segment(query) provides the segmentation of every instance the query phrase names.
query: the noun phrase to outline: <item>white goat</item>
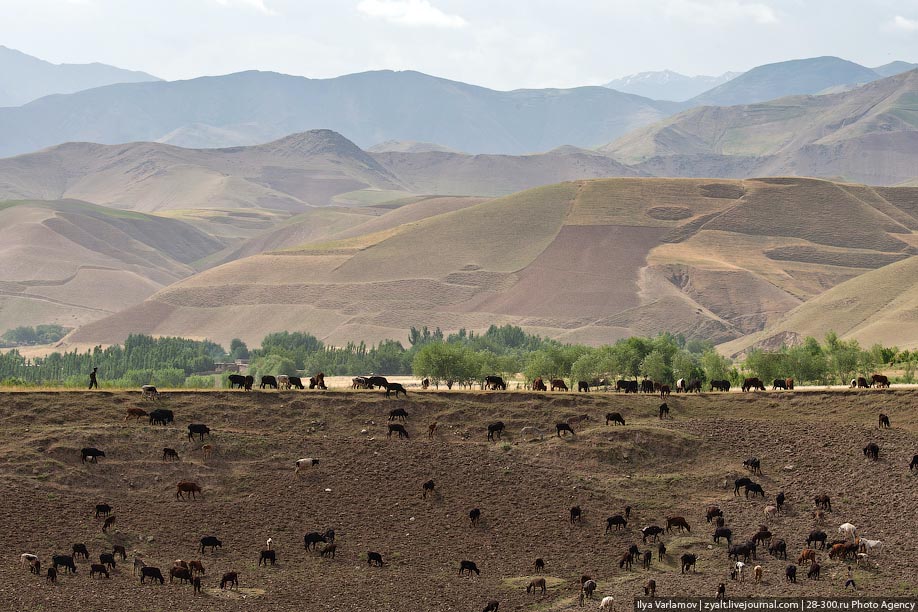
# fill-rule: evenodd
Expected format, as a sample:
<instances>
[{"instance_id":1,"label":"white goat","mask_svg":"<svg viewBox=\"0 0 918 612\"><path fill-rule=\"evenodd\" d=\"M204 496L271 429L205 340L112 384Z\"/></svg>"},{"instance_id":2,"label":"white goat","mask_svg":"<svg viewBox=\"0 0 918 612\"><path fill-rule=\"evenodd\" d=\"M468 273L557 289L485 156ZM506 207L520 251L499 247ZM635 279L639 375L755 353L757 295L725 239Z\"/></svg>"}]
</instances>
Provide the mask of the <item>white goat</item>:
<instances>
[{"instance_id":1,"label":"white goat","mask_svg":"<svg viewBox=\"0 0 918 612\"><path fill-rule=\"evenodd\" d=\"M846 522L838 527L838 533L844 535L846 539L848 538L855 539L857 534L857 529L855 525Z\"/></svg>"},{"instance_id":2,"label":"white goat","mask_svg":"<svg viewBox=\"0 0 918 612\"><path fill-rule=\"evenodd\" d=\"M614 608L614 597L608 596L602 599L599 606L599 610L603 612L611 612Z\"/></svg>"}]
</instances>

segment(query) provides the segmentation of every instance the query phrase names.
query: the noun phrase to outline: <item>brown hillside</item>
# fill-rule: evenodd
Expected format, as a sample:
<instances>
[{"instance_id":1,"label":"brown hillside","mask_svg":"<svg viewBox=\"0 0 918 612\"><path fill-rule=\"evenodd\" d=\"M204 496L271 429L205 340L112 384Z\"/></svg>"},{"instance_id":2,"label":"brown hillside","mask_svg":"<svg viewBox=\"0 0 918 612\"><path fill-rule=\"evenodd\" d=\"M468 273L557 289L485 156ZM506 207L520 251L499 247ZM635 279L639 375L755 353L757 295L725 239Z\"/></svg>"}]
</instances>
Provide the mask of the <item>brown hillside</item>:
<instances>
[{"instance_id":1,"label":"brown hillside","mask_svg":"<svg viewBox=\"0 0 918 612\"><path fill-rule=\"evenodd\" d=\"M513 323L547 336L598 344L629 335L668 331L725 342L764 329L787 312L832 287L892 261L909 261L917 245L914 212L885 190L799 178L734 181L641 178L582 181L540 188L398 225L367 223L373 234L350 230L350 238L255 256L212 269L162 291L145 304L73 333L72 342L116 342L132 331L207 337L225 343L235 336L257 344L266 333L283 329L307 330L336 345L352 340L402 339L410 325L482 330L491 324Z\"/></svg>"},{"instance_id":2,"label":"brown hillside","mask_svg":"<svg viewBox=\"0 0 918 612\"><path fill-rule=\"evenodd\" d=\"M859 595L914 597L917 547L910 530L918 491L907 464L918 445L914 392L822 392L703 395L670 400L672 420L657 419L658 399L607 394L413 393L397 403L373 392L168 393L159 403L175 411L176 424L164 427L122 420L127 407L152 408L134 393L11 393L0 398L4 491L0 519L14 528L2 530L5 608L16 609L110 609L113 601L131 610L394 610L480 610L489 599L499 599L501 612L541 609L577 610L578 577L587 573L598 582L597 596L614 595L617 608L628 606L649 578L656 580L658 596L710 596L723 581L730 597L841 596L847 564L821 553L822 579L785 583L784 568L802 548L813 525L812 497L827 493L833 503L824 528L833 539L838 523L853 522L862 536L884 542L869 568L855 571ZM174 559L201 559L206 569L199 598L187 584L143 585L131 573L131 560L119 561L109 580L89 578L89 561L77 560L78 571L50 586L18 565L22 551L39 555L43 565L78 542L85 543L94 561L117 543L167 572ZM787 496L783 511L768 524L775 537L787 541L789 560L776 559L760 548L756 562L764 568L763 583L730 581L726 545L713 543L703 512L710 503L720 506L737 539L750 537L764 520L763 509L780 490ZM668 556L645 569L620 569L615 562L631 543L656 551L654 542L641 543L640 527L665 524L666 516L685 516L692 532L663 534ZM753 453L761 460L765 500L733 495L732 480L746 474L741 462ZM518 435L522 426L550 427L583 415L589 419L574 422L575 436L528 441ZM335 528L337 551L333 560L303 548L304 533ZM407 408L410 441L386 438L386 415L396 405ZM215 455L207 460L185 434L188 422L208 423ZM544 558L549 589L545 597L524 592L536 557ZM190 479L201 485L204 499L180 501L173 496L176 481ZM92 509L104 501L118 519L106 535ZM605 518L621 512L633 508L626 529L605 534ZM273 539L278 565L259 568L256 561L269 536ZM486 442L486 424L499 419L508 424L502 442ZM320 458L320 464L294 480L292 461L307 456ZM79 448L95 446L107 452L96 464L80 464ZM680 574L677 560L686 551L698 555L696 573ZM239 592L219 591L220 575L239 571ZM206 534L221 538L223 547L200 555L197 541ZM880 461L865 461L860 449L871 440L880 444ZM476 561L481 576L458 577L461 559ZM623 413L627 426L605 426L603 416L610 410ZM383 554L383 568L368 568L364 554L370 550ZM582 524L570 525L567 511L575 504L583 510ZM878 411L889 414L893 429L876 430ZM162 462L162 448L176 448L182 461ZM480 526L471 527L467 514L474 507L482 510ZM435 494L422 500L421 483L434 479ZM424 435L429 422L438 421L440 433L433 440Z\"/></svg>"}]
</instances>

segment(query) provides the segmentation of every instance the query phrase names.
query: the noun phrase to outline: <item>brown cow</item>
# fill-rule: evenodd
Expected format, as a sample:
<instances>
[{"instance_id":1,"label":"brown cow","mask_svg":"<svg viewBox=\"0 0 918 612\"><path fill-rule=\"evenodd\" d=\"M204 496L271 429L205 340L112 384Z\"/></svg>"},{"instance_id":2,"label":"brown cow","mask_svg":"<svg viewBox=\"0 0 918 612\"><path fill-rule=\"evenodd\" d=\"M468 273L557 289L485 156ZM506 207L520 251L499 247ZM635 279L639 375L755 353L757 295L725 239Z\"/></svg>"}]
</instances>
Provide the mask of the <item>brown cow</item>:
<instances>
[{"instance_id":1,"label":"brown cow","mask_svg":"<svg viewBox=\"0 0 918 612\"><path fill-rule=\"evenodd\" d=\"M191 493L192 499L196 499L196 494L200 493L203 497L202 489L196 483L189 481L182 481L178 483L177 482L176 499L185 499L184 493Z\"/></svg>"},{"instance_id":2,"label":"brown cow","mask_svg":"<svg viewBox=\"0 0 918 612\"><path fill-rule=\"evenodd\" d=\"M797 560L797 565L804 565L808 562L817 563L817 554L815 549L805 548L801 553Z\"/></svg>"},{"instance_id":3,"label":"brown cow","mask_svg":"<svg viewBox=\"0 0 918 612\"><path fill-rule=\"evenodd\" d=\"M683 530L691 532L690 527L685 518L680 516L675 517L666 517L667 525L666 529L669 533L673 527L677 527L681 533Z\"/></svg>"}]
</instances>

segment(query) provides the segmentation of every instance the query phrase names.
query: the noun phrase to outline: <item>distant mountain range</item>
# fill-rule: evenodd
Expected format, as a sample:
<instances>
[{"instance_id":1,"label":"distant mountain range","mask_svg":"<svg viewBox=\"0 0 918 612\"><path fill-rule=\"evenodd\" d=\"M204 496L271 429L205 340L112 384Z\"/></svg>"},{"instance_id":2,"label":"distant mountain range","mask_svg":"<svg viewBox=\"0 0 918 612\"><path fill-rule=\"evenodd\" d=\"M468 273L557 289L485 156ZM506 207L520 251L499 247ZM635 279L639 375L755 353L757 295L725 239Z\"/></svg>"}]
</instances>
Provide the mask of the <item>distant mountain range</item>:
<instances>
[{"instance_id":1,"label":"distant mountain range","mask_svg":"<svg viewBox=\"0 0 918 612\"><path fill-rule=\"evenodd\" d=\"M616 79L603 85L608 88L653 99L681 102L688 100L702 93L729 81L743 73L737 72L728 72L718 76L688 76L669 70L643 72Z\"/></svg>"},{"instance_id":2,"label":"distant mountain range","mask_svg":"<svg viewBox=\"0 0 918 612\"><path fill-rule=\"evenodd\" d=\"M18 106L51 94L66 94L102 86L119 83L158 81L158 78L143 72L127 70L99 63L85 64L53 64L7 47L0 46L0 107Z\"/></svg>"},{"instance_id":3,"label":"distant mountain range","mask_svg":"<svg viewBox=\"0 0 918 612\"><path fill-rule=\"evenodd\" d=\"M111 85L63 96L46 97L21 107L0 109L0 155L14 155L69 141L88 141L110 144L134 141L159 141L189 147L233 146L260 143L310 129L331 129L366 147L388 140L431 142L457 150L478 153L524 153L545 151L565 144L592 148L671 114L681 108L676 103L656 101L599 87L501 92L409 71L377 71L326 79L310 79L267 72L248 72L182 81Z\"/></svg>"}]
</instances>

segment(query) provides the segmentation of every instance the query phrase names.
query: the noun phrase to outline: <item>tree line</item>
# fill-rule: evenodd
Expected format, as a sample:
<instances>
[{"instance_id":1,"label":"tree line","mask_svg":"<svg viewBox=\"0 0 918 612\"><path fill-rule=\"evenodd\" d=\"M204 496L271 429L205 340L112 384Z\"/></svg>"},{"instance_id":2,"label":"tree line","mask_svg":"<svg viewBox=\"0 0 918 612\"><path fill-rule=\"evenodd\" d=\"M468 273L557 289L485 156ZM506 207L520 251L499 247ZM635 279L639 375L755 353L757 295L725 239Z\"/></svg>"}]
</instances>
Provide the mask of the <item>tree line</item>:
<instances>
[{"instance_id":1,"label":"tree line","mask_svg":"<svg viewBox=\"0 0 918 612\"><path fill-rule=\"evenodd\" d=\"M598 347L563 343L524 332L519 326L492 326L482 334L463 329L448 335L438 329L410 328L407 346L390 339L374 345L353 342L341 347L327 345L308 332L279 332L266 335L258 348L251 349L241 340L233 339L228 352L215 342L131 334L123 345L52 354L42 358L26 359L15 349L0 354L0 383L7 385L49 385L81 388L87 384L89 371L98 366L101 386L136 388L146 383L164 387L213 387L215 363L247 358L252 376L284 374L298 376L323 372L328 376L369 374L412 375L429 378L433 384L476 384L491 374L511 379L520 374L529 382L537 377L566 379L573 389L577 381L589 381L648 378L668 385L680 378L705 382L726 379L737 385L745 376L756 376L766 381L789 377L802 384L844 383L860 374L866 376L879 369L901 371L898 381L913 382L918 353L877 345L864 349L854 340L843 340L830 332L822 342L810 337L798 345L773 350L751 349L739 363L720 355L711 343L666 333L653 337L632 337Z\"/></svg>"}]
</instances>

